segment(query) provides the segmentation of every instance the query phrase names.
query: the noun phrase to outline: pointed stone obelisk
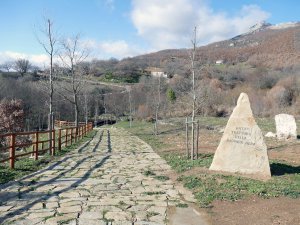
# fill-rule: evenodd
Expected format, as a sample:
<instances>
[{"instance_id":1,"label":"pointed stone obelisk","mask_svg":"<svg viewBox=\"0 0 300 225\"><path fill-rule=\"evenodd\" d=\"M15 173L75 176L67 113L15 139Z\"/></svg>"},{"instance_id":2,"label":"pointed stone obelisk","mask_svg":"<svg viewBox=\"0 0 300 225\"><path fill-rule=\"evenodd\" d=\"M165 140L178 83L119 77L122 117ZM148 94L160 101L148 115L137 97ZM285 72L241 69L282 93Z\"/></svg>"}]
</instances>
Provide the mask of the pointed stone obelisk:
<instances>
[{"instance_id":1,"label":"pointed stone obelisk","mask_svg":"<svg viewBox=\"0 0 300 225\"><path fill-rule=\"evenodd\" d=\"M241 93L237 102L237 105L234 109L228 121L222 138L214 156L213 161L210 167L210 170L223 171L242 174L251 174L258 178L267 179L271 177L270 168L267 151L267 147L264 142L262 133L255 121L247 94Z\"/></svg>"}]
</instances>

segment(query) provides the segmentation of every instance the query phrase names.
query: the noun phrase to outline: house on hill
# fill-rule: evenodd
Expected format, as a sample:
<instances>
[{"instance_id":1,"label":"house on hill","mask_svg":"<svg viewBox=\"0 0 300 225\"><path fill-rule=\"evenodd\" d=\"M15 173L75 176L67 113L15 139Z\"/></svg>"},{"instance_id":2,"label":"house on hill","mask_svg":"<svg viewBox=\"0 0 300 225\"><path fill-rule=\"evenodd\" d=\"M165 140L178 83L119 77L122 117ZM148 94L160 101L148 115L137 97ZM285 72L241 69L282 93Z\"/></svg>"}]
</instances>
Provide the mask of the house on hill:
<instances>
[{"instance_id":1,"label":"house on hill","mask_svg":"<svg viewBox=\"0 0 300 225\"><path fill-rule=\"evenodd\" d=\"M163 71L163 69L155 67L149 67L145 69L145 72L152 76L157 77L162 77L166 78L168 77L166 72Z\"/></svg>"},{"instance_id":2,"label":"house on hill","mask_svg":"<svg viewBox=\"0 0 300 225\"><path fill-rule=\"evenodd\" d=\"M224 64L224 60L218 60L214 63L217 65L220 65Z\"/></svg>"}]
</instances>

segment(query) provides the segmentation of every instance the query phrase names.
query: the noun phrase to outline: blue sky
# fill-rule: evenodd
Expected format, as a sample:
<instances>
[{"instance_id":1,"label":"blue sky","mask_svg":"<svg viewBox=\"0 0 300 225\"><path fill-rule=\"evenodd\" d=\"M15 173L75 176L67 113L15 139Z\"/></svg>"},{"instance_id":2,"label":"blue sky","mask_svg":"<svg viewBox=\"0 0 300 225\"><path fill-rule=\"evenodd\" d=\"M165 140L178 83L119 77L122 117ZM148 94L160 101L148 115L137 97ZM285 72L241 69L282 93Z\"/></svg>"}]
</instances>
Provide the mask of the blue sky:
<instances>
[{"instance_id":1,"label":"blue sky","mask_svg":"<svg viewBox=\"0 0 300 225\"><path fill-rule=\"evenodd\" d=\"M0 41L0 63L18 58L27 58L36 64L41 65L47 58L41 46L38 42L36 36L43 36L39 31L43 23L43 16L50 18L54 21L54 28L60 38L66 38L81 33L81 42L92 49L91 57L106 59L111 57L122 58L168 48L189 48L191 33L196 24L199 32L199 41L200 45L229 38L247 31L249 27L262 20L272 23L279 23L293 21L299 21L299 0L287 0L283 1L277 0L174 0L42 0L0 0L0 26L1 30Z\"/></svg>"}]
</instances>

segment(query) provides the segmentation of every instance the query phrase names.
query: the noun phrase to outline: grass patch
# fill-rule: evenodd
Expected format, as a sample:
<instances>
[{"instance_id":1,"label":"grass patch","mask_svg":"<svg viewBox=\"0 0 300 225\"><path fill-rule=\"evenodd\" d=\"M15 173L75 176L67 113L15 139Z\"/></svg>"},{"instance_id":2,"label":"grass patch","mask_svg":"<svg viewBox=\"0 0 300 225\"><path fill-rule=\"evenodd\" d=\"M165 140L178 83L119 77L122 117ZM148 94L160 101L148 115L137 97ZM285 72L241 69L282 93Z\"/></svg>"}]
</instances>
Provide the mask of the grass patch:
<instances>
[{"instance_id":1,"label":"grass patch","mask_svg":"<svg viewBox=\"0 0 300 225\"><path fill-rule=\"evenodd\" d=\"M122 128L126 129L132 133L136 135L141 139L150 145L153 149L157 149L157 150L169 147L169 145L167 144L157 136L154 135L153 124L154 123L142 121L133 121L131 129L129 126L129 122L127 121L122 121L118 123L114 125L114 126L118 128ZM163 127L160 127L160 131L158 131L164 133L167 129Z\"/></svg>"},{"instance_id":2,"label":"grass patch","mask_svg":"<svg viewBox=\"0 0 300 225\"><path fill-rule=\"evenodd\" d=\"M150 217L156 216L160 214L159 213L152 211L148 212L147 212L146 216L149 221Z\"/></svg>"},{"instance_id":3,"label":"grass patch","mask_svg":"<svg viewBox=\"0 0 300 225\"><path fill-rule=\"evenodd\" d=\"M156 175L153 171L147 170L142 173L146 176L155 176Z\"/></svg>"},{"instance_id":4,"label":"grass patch","mask_svg":"<svg viewBox=\"0 0 300 225\"><path fill-rule=\"evenodd\" d=\"M147 170L146 172L145 170L143 174L146 176L151 176L155 179L159 180L160 181L166 181L170 179L168 176L162 175L156 175L153 171Z\"/></svg>"},{"instance_id":5,"label":"grass patch","mask_svg":"<svg viewBox=\"0 0 300 225\"><path fill-rule=\"evenodd\" d=\"M57 155L58 156L62 156L78 147L83 143L91 139L96 131L92 131L85 137L79 141L77 143L70 146L64 148L63 147L61 151L56 151L56 155L55 157L49 155L48 153L43 155L43 157L41 157L37 160L32 159L28 158L18 158L15 162L15 169L10 169L8 164L7 163L2 165L0 165L0 184L3 184L8 182L14 180L18 179L24 176L39 170L43 168L48 165L51 161L55 160Z\"/></svg>"},{"instance_id":6,"label":"grass patch","mask_svg":"<svg viewBox=\"0 0 300 225\"><path fill-rule=\"evenodd\" d=\"M193 168L194 167L204 167L208 168L212 162L213 156L213 154L199 154L199 158L193 161L187 158L187 157L177 153L172 153L174 154L167 154L163 155L163 156L167 162L175 171L179 173L184 172Z\"/></svg>"},{"instance_id":7,"label":"grass patch","mask_svg":"<svg viewBox=\"0 0 300 225\"><path fill-rule=\"evenodd\" d=\"M183 203L179 203L175 205L177 206L175 207L182 208L188 208L188 204Z\"/></svg>"},{"instance_id":8,"label":"grass patch","mask_svg":"<svg viewBox=\"0 0 300 225\"><path fill-rule=\"evenodd\" d=\"M154 178L161 181L166 181L170 179L168 176L162 175L158 175L160 176L155 176Z\"/></svg>"},{"instance_id":9,"label":"grass patch","mask_svg":"<svg viewBox=\"0 0 300 225\"><path fill-rule=\"evenodd\" d=\"M144 192L144 194L152 196L150 195L161 195L166 193L162 191L158 191L156 192Z\"/></svg>"},{"instance_id":10,"label":"grass patch","mask_svg":"<svg viewBox=\"0 0 300 225\"><path fill-rule=\"evenodd\" d=\"M201 207L209 207L211 203L215 200L226 200L233 201L247 197L254 194L255 195L265 198L284 196L294 198L298 198L300 195L300 174L296 174L290 175L283 177L274 177L270 180L266 182L245 178L234 176L214 174L203 174L196 176L181 176L178 180L183 182L185 187L192 190Z\"/></svg>"}]
</instances>

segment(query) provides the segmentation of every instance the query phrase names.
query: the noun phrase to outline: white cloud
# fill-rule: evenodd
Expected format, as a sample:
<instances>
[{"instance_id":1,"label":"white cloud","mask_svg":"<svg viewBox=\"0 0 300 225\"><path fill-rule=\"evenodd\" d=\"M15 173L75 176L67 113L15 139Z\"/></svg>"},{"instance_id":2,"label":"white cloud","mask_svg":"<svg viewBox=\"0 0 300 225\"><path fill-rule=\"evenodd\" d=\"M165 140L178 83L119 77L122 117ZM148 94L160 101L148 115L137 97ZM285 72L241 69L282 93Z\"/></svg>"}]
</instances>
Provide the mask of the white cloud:
<instances>
[{"instance_id":1,"label":"white cloud","mask_svg":"<svg viewBox=\"0 0 300 225\"><path fill-rule=\"evenodd\" d=\"M133 9L131 13L131 18L137 30L139 35L151 43L154 48L159 49L185 47L189 47L191 35L194 26L198 26L198 37L201 44L206 44L211 42L223 40L248 31L249 27L263 20L266 20L270 15L266 12L256 5L247 5L243 6L237 15L228 15L224 12L214 12L206 0L154 0L150 1L138 0L132 0Z\"/></svg>"},{"instance_id":2,"label":"white cloud","mask_svg":"<svg viewBox=\"0 0 300 225\"><path fill-rule=\"evenodd\" d=\"M84 40L80 41L80 47L89 49L90 53L88 59L98 58L103 59L108 59L113 57L115 58L122 59L122 58L135 56L143 53L148 52L140 48L133 44L131 45L127 43L127 42L123 40L111 41L105 41L99 42L95 40L89 39ZM18 59L28 59L32 65L36 65L43 68L48 67L49 63L49 58L47 54L28 54L10 51L6 51L4 52L0 52L0 64L1 64L7 61L14 61ZM60 60L58 56L56 56L53 62L60 63Z\"/></svg>"},{"instance_id":3,"label":"white cloud","mask_svg":"<svg viewBox=\"0 0 300 225\"><path fill-rule=\"evenodd\" d=\"M28 54L16 52L10 51L6 51L4 52L0 52L0 64L5 62L8 61L14 61L18 59L28 59L31 64L43 67L48 64L49 64L49 59L47 55L45 54Z\"/></svg>"},{"instance_id":4,"label":"white cloud","mask_svg":"<svg viewBox=\"0 0 300 225\"><path fill-rule=\"evenodd\" d=\"M88 39L81 41L82 46L83 45L91 50L91 55L89 58L97 57L98 58L107 59L112 57L120 59L127 57L130 57L138 55L145 52L145 50L143 50L136 46L137 45L127 43L125 40L107 41L103 41L99 42L94 40Z\"/></svg>"},{"instance_id":5,"label":"white cloud","mask_svg":"<svg viewBox=\"0 0 300 225\"><path fill-rule=\"evenodd\" d=\"M100 51L102 51L115 57L120 58L135 56L135 55L140 54L141 51L136 47L132 46L128 46L130 45L125 41L123 40L119 40L117 41L109 41L100 43L99 47L100 49Z\"/></svg>"}]
</instances>

